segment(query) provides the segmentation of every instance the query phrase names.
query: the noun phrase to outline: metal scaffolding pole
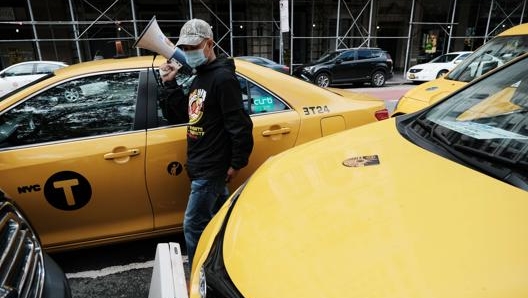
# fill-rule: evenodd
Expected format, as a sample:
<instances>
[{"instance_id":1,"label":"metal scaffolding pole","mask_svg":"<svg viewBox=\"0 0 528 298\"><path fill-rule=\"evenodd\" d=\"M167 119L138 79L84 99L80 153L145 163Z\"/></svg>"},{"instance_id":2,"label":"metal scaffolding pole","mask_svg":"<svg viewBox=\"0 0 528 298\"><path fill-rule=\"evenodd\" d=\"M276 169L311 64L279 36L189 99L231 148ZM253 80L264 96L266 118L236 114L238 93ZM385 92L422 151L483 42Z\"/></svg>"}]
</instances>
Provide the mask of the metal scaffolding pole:
<instances>
[{"instance_id":1,"label":"metal scaffolding pole","mask_svg":"<svg viewBox=\"0 0 528 298\"><path fill-rule=\"evenodd\" d=\"M282 30L282 17L280 14L282 12L279 12L279 16L280 21L279 28L279 62L280 64L284 64L284 59L283 55L284 47L284 34ZM279 3L279 10L281 9Z\"/></svg>"},{"instance_id":2,"label":"metal scaffolding pole","mask_svg":"<svg viewBox=\"0 0 528 298\"><path fill-rule=\"evenodd\" d=\"M234 45L233 42L233 23L232 4L232 0L229 0L229 14L230 20L229 24L230 38L230 55L232 58L234 53L233 49Z\"/></svg>"},{"instance_id":3,"label":"metal scaffolding pole","mask_svg":"<svg viewBox=\"0 0 528 298\"><path fill-rule=\"evenodd\" d=\"M487 42L489 33L489 29L491 16L494 4L494 0L491 0L491 3L489 11L487 23L486 28L484 42L485 43Z\"/></svg>"},{"instance_id":4,"label":"metal scaffolding pole","mask_svg":"<svg viewBox=\"0 0 528 298\"><path fill-rule=\"evenodd\" d=\"M137 40L138 36L138 30L136 16L135 9L134 0L130 0L132 17L133 21L134 35L134 40ZM140 50L140 48L136 47L136 52L137 56L139 56L141 55Z\"/></svg>"},{"instance_id":5,"label":"metal scaffolding pole","mask_svg":"<svg viewBox=\"0 0 528 298\"><path fill-rule=\"evenodd\" d=\"M314 1L316 0L312 0L311 15L311 36L314 36L315 14L314 16L315 10L315 5ZM309 60L312 61L314 60L313 53L314 49L313 48L313 43L314 42L310 41L310 53Z\"/></svg>"},{"instance_id":6,"label":"metal scaffolding pole","mask_svg":"<svg viewBox=\"0 0 528 298\"><path fill-rule=\"evenodd\" d=\"M457 0L454 0L453 4L451 22L450 26L448 42L447 49L447 53L450 52L451 39L453 30L454 22L455 18L455 14L456 10Z\"/></svg>"},{"instance_id":7,"label":"metal scaffolding pole","mask_svg":"<svg viewBox=\"0 0 528 298\"><path fill-rule=\"evenodd\" d=\"M338 48L339 42L339 36L340 18L340 12L341 0L338 0L337 14L336 21L336 33L335 50L339 49Z\"/></svg>"},{"instance_id":8,"label":"metal scaffolding pole","mask_svg":"<svg viewBox=\"0 0 528 298\"><path fill-rule=\"evenodd\" d=\"M82 58L80 48L78 36L78 26L75 22L75 17L73 9L72 0L68 0L69 4L71 20L73 21L72 25L75 41L78 58L79 61L77 62L82 62Z\"/></svg>"},{"instance_id":9,"label":"metal scaffolding pole","mask_svg":"<svg viewBox=\"0 0 528 298\"><path fill-rule=\"evenodd\" d=\"M526 0L524 0L523 3L523 7L521 13L520 20L519 24L522 24L523 23L523 19L525 11L526 5Z\"/></svg>"},{"instance_id":10,"label":"metal scaffolding pole","mask_svg":"<svg viewBox=\"0 0 528 298\"><path fill-rule=\"evenodd\" d=\"M374 0L369 0L370 2L370 7L369 24L369 29L368 34L367 45L369 48L371 44L370 44L372 33L372 24L373 14L374 6L373 8ZM359 19L359 16L358 17Z\"/></svg>"},{"instance_id":11,"label":"metal scaffolding pole","mask_svg":"<svg viewBox=\"0 0 528 298\"><path fill-rule=\"evenodd\" d=\"M407 43L405 59L403 74L404 78L406 73L409 61L408 62L409 59L411 43L412 31L413 23L413 19L415 4L415 0L413 0L412 3L410 15L408 31Z\"/></svg>"},{"instance_id":12,"label":"metal scaffolding pole","mask_svg":"<svg viewBox=\"0 0 528 298\"><path fill-rule=\"evenodd\" d=\"M33 32L35 41L35 45L37 50L38 60L42 60L42 56L40 48L40 43L38 40L38 36L36 28L31 4L31 0L27 0L27 3L31 21L32 25Z\"/></svg>"},{"instance_id":13,"label":"metal scaffolding pole","mask_svg":"<svg viewBox=\"0 0 528 298\"><path fill-rule=\"evenodd\" d=\"M291 0L290 17L291 20L290 25L290 61L289 65L290 69L290 72L293 71L293 50L294 26L293 18L294 12L294 0ZM279 29L280 34L282 34L282 31L281 33Z\"/></svg>"}]
</instances>

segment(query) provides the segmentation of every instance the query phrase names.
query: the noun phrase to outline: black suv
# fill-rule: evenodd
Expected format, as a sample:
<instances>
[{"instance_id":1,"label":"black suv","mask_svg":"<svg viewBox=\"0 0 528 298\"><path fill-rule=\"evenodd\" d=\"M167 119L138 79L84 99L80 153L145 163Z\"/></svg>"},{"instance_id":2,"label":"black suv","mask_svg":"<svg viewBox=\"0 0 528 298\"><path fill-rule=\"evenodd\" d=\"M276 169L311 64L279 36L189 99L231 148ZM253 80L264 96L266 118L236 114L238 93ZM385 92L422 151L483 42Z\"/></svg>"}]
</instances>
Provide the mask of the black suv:
<instances>
[{"instance_id":1,"label":"black suv","mask_svg":"<svg viewBox=\"0 0 528 298\"><path fill-rule=\"evenodd\" d=\"M62 269L43 251L37 236L24 216L14 203L0 190L0 269L0 297L7 297L46 298L50 297L55 298L71 298L71 292L68 281Z\"/></svg>"},{"instance_id":2,"label":"black suv","mask_svg":"<svg viewBox=\"0 0 528 298\"><path fill-rule=\"evenodd\" d=\"M330 85L349 83L369 83L374 87L380 87L384 85L387 79L392 78L392 60L381 48L367 48L361 47L359 48L342 49L325 54L315 62L303 65L295 69L292 75L314 83L322 87L326 87Z\"/></svg>"}]
</instances>

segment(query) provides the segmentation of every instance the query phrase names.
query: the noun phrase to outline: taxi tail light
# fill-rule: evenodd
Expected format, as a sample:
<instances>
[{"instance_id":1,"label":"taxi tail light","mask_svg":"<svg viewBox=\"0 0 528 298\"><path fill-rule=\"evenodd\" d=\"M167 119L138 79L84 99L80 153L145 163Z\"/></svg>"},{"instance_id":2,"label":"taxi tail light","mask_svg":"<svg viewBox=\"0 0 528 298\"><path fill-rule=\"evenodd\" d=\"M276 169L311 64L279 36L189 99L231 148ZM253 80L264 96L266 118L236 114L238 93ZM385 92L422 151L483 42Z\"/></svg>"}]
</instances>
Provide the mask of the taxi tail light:
<instances>
[{"instance_id":1,"label":"taxi tail light","mask_svg":"<svg viewBox=\"0 0 528 298\"><path fill-rule=\"evenodd\" d=\"M375 112L375 118L379 121L384 120L389 118L389 113L387 109L385 108L386 109L379 110Z\"/></svg>"}]
</instances>

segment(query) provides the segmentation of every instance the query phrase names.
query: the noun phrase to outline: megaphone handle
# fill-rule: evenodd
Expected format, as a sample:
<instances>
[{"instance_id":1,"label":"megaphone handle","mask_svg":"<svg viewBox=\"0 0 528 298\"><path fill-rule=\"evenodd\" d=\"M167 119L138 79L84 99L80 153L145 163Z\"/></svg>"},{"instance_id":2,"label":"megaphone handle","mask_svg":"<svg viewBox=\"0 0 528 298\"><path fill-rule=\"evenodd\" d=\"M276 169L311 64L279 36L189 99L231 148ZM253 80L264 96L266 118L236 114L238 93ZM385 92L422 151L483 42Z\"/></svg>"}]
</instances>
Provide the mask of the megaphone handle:
<instances>
[{"instance_id":1,"label":"megaphone handle","mask_svg":"<svg viewBox=\"0 0 528 298\"><path fill-rule=\"evenodd\" d=\"M161 77L165 80L172 80L176 75L180 68L182 67L180 63L173 61L175 59L169 59L165 65L160 66L159 70ZM166 77L169 76L170 74L170 77Z\"/></svg>"}]
</instances>

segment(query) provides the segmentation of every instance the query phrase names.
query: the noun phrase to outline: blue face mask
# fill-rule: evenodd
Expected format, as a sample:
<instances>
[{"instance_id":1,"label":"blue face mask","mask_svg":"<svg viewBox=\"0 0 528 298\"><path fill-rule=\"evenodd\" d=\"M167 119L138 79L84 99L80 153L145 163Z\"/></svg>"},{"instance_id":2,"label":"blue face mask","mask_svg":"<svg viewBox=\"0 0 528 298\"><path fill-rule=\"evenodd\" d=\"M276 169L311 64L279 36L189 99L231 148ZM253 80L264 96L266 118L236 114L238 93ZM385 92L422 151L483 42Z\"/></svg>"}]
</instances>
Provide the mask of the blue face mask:
<instances>
[{"instance_id":1,"label":"blue face mask","mask_svg":"<svg viewBox=\"0 0 528 298\"><path fill-rule=\"evenodd\" d=\"M195 68L207 62L208 60L204 53L204 48L190 51L186 51L185 54L186 60L190 67Z\"/></svg>"}]
</instances>

